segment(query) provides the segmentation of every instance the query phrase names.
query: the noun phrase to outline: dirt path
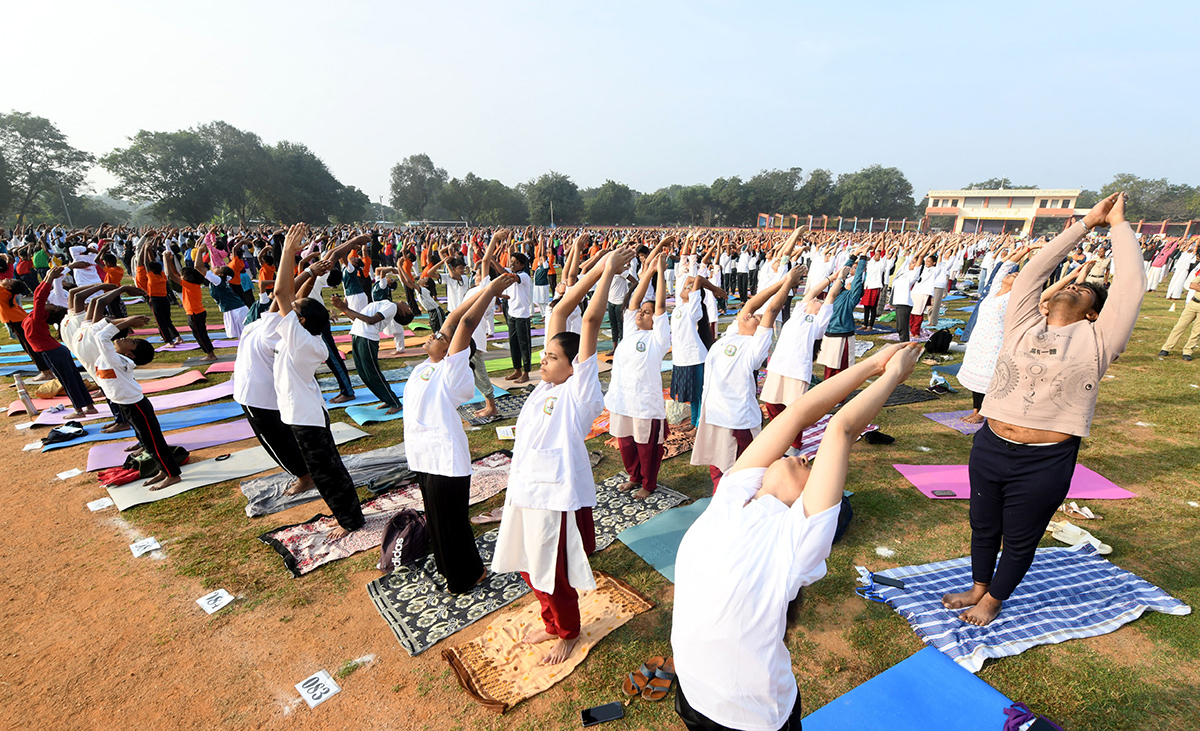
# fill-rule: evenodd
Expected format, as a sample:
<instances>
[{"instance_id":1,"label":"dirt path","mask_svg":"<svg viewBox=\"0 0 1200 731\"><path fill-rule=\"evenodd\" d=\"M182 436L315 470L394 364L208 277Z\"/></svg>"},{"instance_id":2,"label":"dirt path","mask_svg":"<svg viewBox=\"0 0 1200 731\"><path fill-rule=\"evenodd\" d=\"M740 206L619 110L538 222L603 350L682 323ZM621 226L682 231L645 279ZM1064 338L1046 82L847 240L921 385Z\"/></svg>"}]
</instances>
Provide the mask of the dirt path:
<instances>
[{"instance_id":1,"label":"dirt path","mask_svg":"<svg viewBox=\"0 0 1200 731\"><path fill-rule=\"evenodd\" d=\"M444 674L445 665L435 650L410 659L378 616L361 587L376 576L372 571L350 577L352 590L299 607L259 606L207 616L194 602L208 590L172 568L172 548L135 559L127 546L141 536L112 508L93 514L84 504L105 495L97 483L82 476L60 482L55 474L81 465L87 450L76 448L42 454L20 451L34 437L7 424L0 439L9 478L2 492L0 559L0 690L0 728L87 729L122 727L145 729L239 728L243 729L374 728L472 727L488 714L468 702ZM370 657L369 663L341 681L344 692L314 710L307 709L292 686L321 668L335 674L344 661Z\"/></svg>"}]
</instances>

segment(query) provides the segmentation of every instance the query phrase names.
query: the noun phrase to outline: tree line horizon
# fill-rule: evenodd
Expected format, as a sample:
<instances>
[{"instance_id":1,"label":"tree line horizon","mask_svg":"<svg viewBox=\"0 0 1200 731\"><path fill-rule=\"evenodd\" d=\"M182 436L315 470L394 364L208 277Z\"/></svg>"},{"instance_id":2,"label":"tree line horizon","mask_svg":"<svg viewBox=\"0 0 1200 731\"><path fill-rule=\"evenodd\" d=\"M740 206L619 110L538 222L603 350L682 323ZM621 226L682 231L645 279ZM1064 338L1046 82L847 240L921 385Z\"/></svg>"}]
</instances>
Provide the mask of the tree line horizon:
<instances>
[{"instance_id":1,"label":"tree line horizon","mask_svg":"<svg viewBox=\"0 0 1200 731\"><path fill-rule=\"evenodd\" d=\"M26 112L0 113L0 226L64 221L79 226L113 223L181 224L273 222L349 223L373 220L462 220L471 225L545 225L551 222L562 225L755 227L759 213L900 220L923 218L927 200L915 198L912 186L900 169L877 164L835 175L828 169L765 169L746 179L736 175L718 178L710 184L674 184L645 193L610 178L598 187L581 188L567 175L554 170L513 186L470 173L452 178L425 153L411 155L391 166L388 206L374 204L361 189L338 180L318 155L303 144L286 140L266 145L259 136L219 120L172 132L139 131L123 146L99 157L74 147L50 120ZM1100 191L1083 190L1076 206L1086 209L1114 190L1129 192L1129 220L1187 220L1200 218L1200 188L1118 172ZM118 180L106 193L141 207L134 211L118 208L91 194L85 175L97 164ZM1036 184L1016 184L1004 177L964 185L963 189L1032 189Z\"/></svg>"}]
</instances>

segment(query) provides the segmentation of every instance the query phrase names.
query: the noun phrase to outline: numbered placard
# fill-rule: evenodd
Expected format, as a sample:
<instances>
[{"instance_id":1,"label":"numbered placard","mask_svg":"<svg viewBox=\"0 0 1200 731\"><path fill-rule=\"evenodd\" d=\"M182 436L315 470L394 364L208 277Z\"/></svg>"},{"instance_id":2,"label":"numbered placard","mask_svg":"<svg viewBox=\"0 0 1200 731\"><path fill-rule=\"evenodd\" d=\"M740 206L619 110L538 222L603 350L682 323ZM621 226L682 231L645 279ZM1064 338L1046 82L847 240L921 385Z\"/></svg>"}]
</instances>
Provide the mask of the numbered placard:
<instances>
[{"instance_id":1,"label":"numbered placard","mask_svg":"<svg viewBox=\"0 0 1200 731\"><path fill-rule=\"evenodd\" d=\"M40 440L25 444L22 450L24 452L32 451L39 449L43 447L43 444Z\"/></svg>"},{"instance_id":2,"label":"numbered placard","mask_svg":"<svg viewBox=\"0 0 1200 731\"><path fill-rule=\"evenodd\" d=\"M134 557L139 557L149 552L160 549L160 545L154 537L148 537L135 542L129 546Z\"/></svg>"},{"instance_id":3,"label":"numbered placard","mask_svg":"<svg viewBox=\"0 0 1200 731\"><path fill-rule=\"evenodd\" d=\"M114 501L109 497L105 497L94 501L91 501L86 504L90 511L95 512L114 506Z\"/></svg>"},{"instance_id":4,"label":"numbered placard","mask_svg":"<svg viewBox=\"0 0 1200 731\"><path fill-rule=\"evenodd\" d=\"M66 480L84 473L83 470L76 468L58 473L57 474L58 479L62 480Z\"/></svg>"},{"instance_id":5,"label":"numbered placard","mask_svg":"<svg viewBox=\"0 0 1200 731\"><path fill-rule=\"evenodd\" d=\"M223 589L219 589L196 600L196 603L208 614L212 614L226 606L234 600L233 596Z\"/></svg>"},{"instance_id":6,"label":"numbered placard","mask_svg":"<svg viewBox=\"0 0 1200 731\"><path fill-rule=\"evenodd\" d=\"M510 425L508 426L504 426L496 427L497 437L501 440L515 440L515 425Z\"/></svg>"},{"instance_id":7,"label":"numbered placard","mask_svg":"<svg viewBox=\"0 0 1200 731\"><path fill-rule=\"evenodd\" d=\"M301 696L310 708L314 708L341 690L326 670L321 670L311 676L295 686Z\"/></svg>"}]
</instances>

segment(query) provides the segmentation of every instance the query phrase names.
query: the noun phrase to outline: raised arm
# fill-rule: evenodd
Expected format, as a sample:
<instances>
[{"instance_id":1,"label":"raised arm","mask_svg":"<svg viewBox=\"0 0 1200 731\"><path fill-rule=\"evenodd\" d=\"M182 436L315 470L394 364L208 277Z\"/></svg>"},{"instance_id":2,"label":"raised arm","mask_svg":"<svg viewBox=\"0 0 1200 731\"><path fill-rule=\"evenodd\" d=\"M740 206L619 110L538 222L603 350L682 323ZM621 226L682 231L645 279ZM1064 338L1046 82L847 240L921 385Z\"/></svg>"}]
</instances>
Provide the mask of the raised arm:
<instances>
[{"instance_id":1,"label":"raised arm","mask_svg":"<svg viewBox=\"0 0 1200 731\"><path fill-rule=\"evenodd\" d=\"M1126 199L1125 193L1120 193L1106 218L1112 242L1112 262L1115 272L1105 305L1096 321L1097 330L1113 354L1123 351L1132 333L1146 290L1147 281L1136 238L1124 215Z\"/></svg>"},{"instance_id":2,"label":"raised arm","mask_svg":"<svg viewBox=\"0 0 1200 731\"><path fill-rule=\"evenodd\" d=\"M96 292L105 291L116 289L115 285L103 283L71 289L69 295L69 310L77 313L83 311L87 298Z\"/></svg>"},{"instance_id":3,"label":"raised arm","mask_svg":"<svg viewBox=\"0 0 1200 731\"><path fill-rule=\"evenodd\" d=\"M659 263L658 248L657 246L654 251L647 258L647 263L640 273L638 283L629 299L627 308L630 312L638 310L651 282L657 275L657 271Z\"/></svg>"},{"instance_id":4,"label":"raised arm","mask_svg":"<svg viewBox=\"0 0 1200 731\"><path fill-rule=\"evenodd\" d=\"M660 316L666 313L666 289L665 280L666 254L662 254L659 258L657 268L657 278L655 298L655 315Z\"/></svg>"},{"instance_id":5,"label":"raised arm","mask_svg":"<svg viewBox=\"0 0 1200 731\"><path fill-rule=\"evenodd\" d=\"M300 249L308 230L306 224L300 223L292 225L286 236L280 258L280 265L277 269L274 287L274 296L280 307L281 311L290 311L292 304L296 299L294 267L291 263Z\"/></svg>"},{"instance_id":6,"label":"raised arm","mask_svg":"<svg viewBox=\"0 0 1200 731\"><path fill-rule=\"evenodd\" d=\"M517 276L510 274L506 274L495 279L485 288L481 289L448 315L441 331L445 335L449 334L451 338L448 351L450 355L469 349L474 332L484 317L488 307L497 295L517 281Z\"/></svg>"},{"instance_id":7,"label":"raised arm","mask_svg":"<svg viewBox=\"0 0 1200 731\"><path fill-rule=\"evenodd\" d=\"M625 268L636 254L631 247L620 247L609 254L602 267L597 266L565 295L560 307L555 308L552 320L559 320L557 330L562 330L568 313L573 312L595 282L598 294L592 298L583 317L578 355L580 361L586 360L595 354L597 339L607 306L607 298L599 294L607 291L614 276ZM594 283L591 279L598 271L598 276Z\"/></svg>"},{"instance_id":8,"label":"raised arm","mask_svg":"<svg viewBox=\"0 0 1200 731\"><path fill-rule=\"evenodd\" d=\"M110 289L103 294L95 298L89 303L85 320L89 322L95 322L103 318L103 314L111 303L123 294L132 294L142 296L147 296L144 291L134 286L128 286L116 287L108 284Z\"/></svg>"}]
</instances>

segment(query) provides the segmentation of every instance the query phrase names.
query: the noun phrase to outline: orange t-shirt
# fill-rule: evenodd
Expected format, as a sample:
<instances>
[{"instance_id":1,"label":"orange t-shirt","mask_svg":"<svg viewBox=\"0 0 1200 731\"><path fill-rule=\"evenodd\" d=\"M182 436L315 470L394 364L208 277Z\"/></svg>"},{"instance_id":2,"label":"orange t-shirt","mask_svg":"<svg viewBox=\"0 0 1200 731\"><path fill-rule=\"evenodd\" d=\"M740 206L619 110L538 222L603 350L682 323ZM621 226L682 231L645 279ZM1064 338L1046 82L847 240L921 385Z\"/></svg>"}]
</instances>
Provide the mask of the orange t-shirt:
<instances>
[{"instance_id":1,"label":"orange t-shirt","mask_svg":"<svg viewBox=\"0 0 1200 731\"><path fill-rule=\"evenodd\" d=\"M146 274L149 289L147 291L151 297L167 297L167 276L161 273L155 274L147 270Z\"/></svg>"},{"instance_id":2,"label":"orange t-shirt","mask_svg":"<svg viewBox=\"0 0 1200 731\"><path fill-rule=\"evenodd\" d=\"M119 286L124 278L125 270L120 267L114 266L112 267L106 267L104 271L104 282L108 284Z\"/></svg>"},{"instance_id":3,"label":"orange t-shirt","mask_svg":"<svg viewBox=\"0 0 1200 731\"><path fill-rule=\"evenodd\" d=\"M266 282L273 281L275 277L276 269L274 266L267 264L263 264L260 266L258 280L260 282Z\"/></svg>"},{"instance_id":4,"label":"orange t-shirt","mask_svg":"<svg viewBox=\"0 0 1200 731\"><path fill-rule=\"evenodd\" d=\"M234 273L236 279L240 279L240 276L245 267L243 260L239 257L234 257L229 260L228 265Z\"/></svg>"},{"instance_id":5,"label":"orange t-shirt","mask_svg":"<svg viewBox=\"0 0 1200 731\"><path fill-rule=\"evenodd\" d=\"M202 299L202 290L201 285L187 282L186 280L180 279L180 283L182 288L182 300L185 313L189 315L194 315L205 311L205 307Z\"/></svg>"},{"instance_id":6,"label":"orange t-shirt","mask_svg":"<svg viewBox=\"0 0 1200 731\"><path fill-rule=\"evenodd\" d=\"M24 309L14 303L14 295L6 288L0 287L0 320L7 323L20 323L26 318L27 314Z\"/></svg>"},{"instance_id":7,"label":"orange t-shirt","mask_svg":"<svg viewBox=\"0 0 1200 731\"><path fill-rule=\"evenodd\" d=\"M139 265L135 270L135 286L144 291L148 291L149 286L148 273L145 267Z\"/></svg>"}]
</instances>

